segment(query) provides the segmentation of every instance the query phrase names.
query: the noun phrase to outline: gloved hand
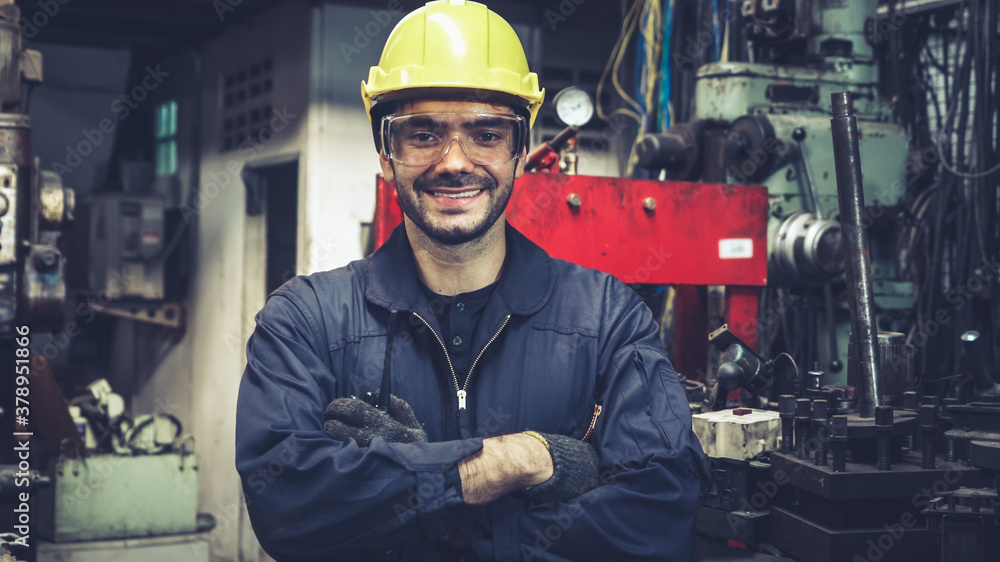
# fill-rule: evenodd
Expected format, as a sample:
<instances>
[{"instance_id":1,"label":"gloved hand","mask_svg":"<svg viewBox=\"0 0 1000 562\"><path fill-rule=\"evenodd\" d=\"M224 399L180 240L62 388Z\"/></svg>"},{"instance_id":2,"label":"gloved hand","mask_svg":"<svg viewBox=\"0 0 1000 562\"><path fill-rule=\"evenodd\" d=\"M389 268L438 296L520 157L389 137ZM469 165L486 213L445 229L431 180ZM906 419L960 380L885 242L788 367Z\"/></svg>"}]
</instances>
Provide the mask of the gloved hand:
<instances>
[{"instance_id":1,"label":"gloved hand","mask_svg":"<svg viewBox=\"0 0 1000 562\"><path fill-rule=\"evenodd\" d=\"M526 489L527 495L538 501L567 501L599 486L599 458L593 447L589 443L562 435L533 432L543 437L548 446L553 464L553 474L549 480Z\"/></svg>"},{"instance_id":2,"label":"gloved hand","mask_svg":"<svg viewBox=\"0 0 1000 562\"><path fill-rule=\"evenodd\" d=\"M337 398L329 404L324 413L324 430L331 438L342 440L352 438L362 447L367 447L375 436L380 436L389 442L398 443L427 442L426 434L407 402L395 396L390 395L388 414L362 400L354 398Z\"/></svg>"}]
</instances>

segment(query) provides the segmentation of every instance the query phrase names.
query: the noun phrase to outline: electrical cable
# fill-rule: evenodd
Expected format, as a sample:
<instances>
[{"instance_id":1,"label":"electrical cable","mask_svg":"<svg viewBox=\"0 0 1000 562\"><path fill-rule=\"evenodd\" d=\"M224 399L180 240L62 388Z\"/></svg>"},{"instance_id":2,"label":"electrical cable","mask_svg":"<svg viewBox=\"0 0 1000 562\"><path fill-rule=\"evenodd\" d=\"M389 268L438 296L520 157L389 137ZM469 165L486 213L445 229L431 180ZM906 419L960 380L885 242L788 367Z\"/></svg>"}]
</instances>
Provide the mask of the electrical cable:
<instances>
[{"instance_id":1,"label":"electrical cable","mask_svg":"<svg viewBox=\"0 0 1000 562\"><path fill-rule=\"evenodd\" d=\"M638 94L638 131L630 149L626 164L625 176L633 176L638 159L637 149L640 140L649 129L655 99L662 35L662 9L660 0L648 0L643 3L643 8L637 16L637 21L642 21L641 41L637 42L635 71L636 87ZM619 57L627 47L627 43L621 46Z\"/></svg>"},{"instance_id":2,"label":"electrical cable","mask_svg":"<svg viewBox=\"0 0 1000 562\"><path fill-rule=\"evenodd\" d=\"M634 119L637 123L641 123L641 117L636 112L626 108L619 108L609 113L605 113L602 102L603 98L602 94L609 73L613 72L617 75L618 67L627 42L634 30L642 4L644 0L636 0L624 18L621 31L618 40L612 49L611 54L597 86L595 107L598 117L603 120L609 121L611 117L620 114ZM612 77L612 82L620 96L632 106L638 108L637 102L623 92L617 82L617 76Z\"/></svg>"},{"instance_id":3,"label":"electrical cable","mask_svg":"<svg viewBox=\"0 0 1000 562\"><path fill-rule=\"evenodd\" d=\"M672 79L671 54L672 29L673 25L675 0L667 0L666 13L663 29L663 36L661 50L661 57L659 101L658 113L659 117L658 130L664 132L668 130L672 123L671 87Z\"/></svg>"}]
</instances>

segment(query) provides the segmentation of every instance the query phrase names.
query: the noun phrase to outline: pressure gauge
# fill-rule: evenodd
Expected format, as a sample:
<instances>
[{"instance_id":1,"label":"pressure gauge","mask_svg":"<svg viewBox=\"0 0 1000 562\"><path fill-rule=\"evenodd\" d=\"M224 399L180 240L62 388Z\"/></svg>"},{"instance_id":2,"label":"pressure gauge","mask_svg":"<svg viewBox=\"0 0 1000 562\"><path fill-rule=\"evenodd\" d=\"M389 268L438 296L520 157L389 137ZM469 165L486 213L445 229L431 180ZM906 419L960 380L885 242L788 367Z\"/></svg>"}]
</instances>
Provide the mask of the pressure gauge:
<instances>
[{"instance_id":1,"label":"pressure gauge","mask_svg":"<svg viewBox=\"0 0 1000 562\"><path fill-rule=\"evenodd\" d=\"M569 126L581 126L587 123L592 117L594 113L594 104L589 94L580 88L573 86L564 89L557 93L553 101L556 111L557 117L565 124Z\"/></svg>"}]
</instances>

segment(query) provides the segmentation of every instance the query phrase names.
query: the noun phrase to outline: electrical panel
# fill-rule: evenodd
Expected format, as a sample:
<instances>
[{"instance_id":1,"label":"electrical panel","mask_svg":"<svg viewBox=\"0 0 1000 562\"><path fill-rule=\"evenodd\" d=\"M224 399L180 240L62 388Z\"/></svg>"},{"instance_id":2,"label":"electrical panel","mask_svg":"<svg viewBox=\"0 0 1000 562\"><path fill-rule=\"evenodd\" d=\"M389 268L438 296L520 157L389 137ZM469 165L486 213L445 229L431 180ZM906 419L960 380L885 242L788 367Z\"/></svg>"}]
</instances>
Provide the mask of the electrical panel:
<instances>
[{"instance_id":1,"label":"electrical panel","mask_svg":"<svg viewBox=\"0 0 1000 562\"><path fill-rule=\"evenodd\" d=\"M106 302L125 300L164 300L164 232L165 201L161 196L116 194L95 195L84 199L79 206L78 219L72 228L69 238L72 247L68 254L70 286L76 290L95 295Z\"/></svg>"}]
</instances>

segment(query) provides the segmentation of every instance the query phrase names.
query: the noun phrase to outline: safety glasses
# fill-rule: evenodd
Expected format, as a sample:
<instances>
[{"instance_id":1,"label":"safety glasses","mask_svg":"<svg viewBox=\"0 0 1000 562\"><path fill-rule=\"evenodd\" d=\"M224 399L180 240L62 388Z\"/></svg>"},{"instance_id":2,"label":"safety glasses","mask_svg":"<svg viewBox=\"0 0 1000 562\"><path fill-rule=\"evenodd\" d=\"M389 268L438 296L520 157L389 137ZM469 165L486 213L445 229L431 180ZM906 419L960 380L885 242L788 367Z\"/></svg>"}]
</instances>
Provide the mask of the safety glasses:
<instances>
[{"instance_id":1,"label":"safety glasses","mask_svg":"<svg viewBox=\"0 0 1000 562\"><path fill-rule=\"evenodd\" d=\"M412 114L385 116L382 121L382 144L389 158L406 166L424 166L439 163L457 140L467 158L475 164L485 166L498 166L508 162L520 154L526 145L527 124L523 117L509 114L470 112L458 113L425 112Z\"/></svg>"}]
</instances>

